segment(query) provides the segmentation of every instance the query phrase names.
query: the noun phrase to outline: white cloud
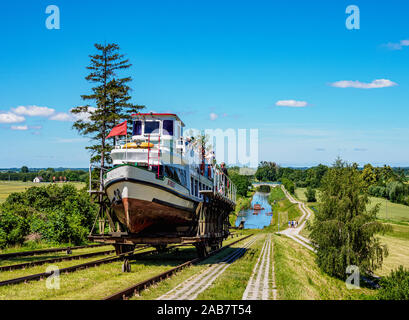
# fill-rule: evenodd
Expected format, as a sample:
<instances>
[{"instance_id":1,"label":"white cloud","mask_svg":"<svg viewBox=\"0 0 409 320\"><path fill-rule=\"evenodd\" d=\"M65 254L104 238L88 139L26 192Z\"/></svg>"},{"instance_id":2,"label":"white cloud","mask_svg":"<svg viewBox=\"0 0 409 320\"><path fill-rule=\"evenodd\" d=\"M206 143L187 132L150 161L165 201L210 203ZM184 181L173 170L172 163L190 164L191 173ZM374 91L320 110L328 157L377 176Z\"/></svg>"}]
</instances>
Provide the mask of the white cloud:
<instances>
[{"instance_id":1,"label":"white cloud","mask_svg":"<svg viewBox=\"0 0 409 320\"><path fill-rule=\"evenodd\" d=\"M401 40L400 42L396 43L388 43L383 46L385 46L390 49L393 50L402 50L403 47L409 46L409 40Z\"/></svg>"},{"instance_id":2,"label":"white cloud","mask_svg":"<svg viewBox=\"0 0 409 320\"><path fill-rule=\"evenodd\" d=\"M72 108L69 113L65 113L61 112L54 115L49 118L50 120L59 121L66 121L73 122L79 120L81 120L85 122L89 122L89 120L90 114L96 110L96 108L92 107L88 107L89 112L82 112L77 114L71 113Z\"/></svg>"},{"instance_id":3,"label":"white cloud","mask_svg":"<svg viewBox=\"0 0 409 320\"><path fill-rule=\"evenodd\" d=\"M46 107L42 107L33 105L34 106L18 106L17 108L11 109L11 111L18 115L35 116L39 116L48 117L54 114L55 110L51 108Z\"/></svg>"},{"instance_id":4,"label":"white cloud","mask_svg":"<svg viewBox=\"0 0 409 320\"><path fill-rule=\"evenodd\" d=\"M286 100L278 100L275 105L277 106L294 107L306 107L308 105L306 101L287 100Z\"/></svg>"},{"instance_id":5,"label":"white cloud","mask_svg":"<svg viewBox=\"0 0 409 320\"><path fill-rule=\"evenodd\" d=\"M28 130L28 126L27 125L23 125L21 126L11 126L11 130L25 131Z\"/></svg>"},{"instance_id":6,"label":"white cloud","mask_svg":"<svg viewBox=\"0 0 409 320\"><path fill-rule=\"evenodd\" d=\"M73 121L73 117L70 115L66 113L57 113L49 118L50 120L59 121Z\"/></svg>"},{"instance_id":7,"label":"white cloud","mask_svg":"<svg viewBox=\"0 0 409 320\"><path fill-rule=\"evenodd\" d=\"M380 88L396 86L398 84L387 79L377 79L369 83L365 83L358 81L352 81L348 80L338 81L331 84L331 86L339 88L350 88L369 89Z\"/></svg>"},{"instance_id":8,"label":"white cloud","mask_svg":"<svg viewBox=\"0 0 409 320\"><path fill-rule=\"evenodd\" d=\"M0 123L17 123L25 121L25 118L22 116L17 115L10 112L6 112L8 113L0 113Z\"/></svg>"},{"instance_id":9,"label":"white cloud","mask_svg":"<svg viewBox=\"0 0 409 320\"><path fill-rule=\"evenodd\" d=\"M83 112L76 114L71 113L74 119L74 121L81 120L85 122L89 122L90 121L89 118L91 114L92 113L96 111L96 108L92 107L88 107L88 112Z\"/></svg>"},{"instance_id":10,"label":"white cloud","mask_svg":"<svg viewBox=\"0 0 409 320\"><path fill-rule=\"evenodd\" d=\"M218 117L219 116L215 113L210 113L210 115L209 115L211 120L213 121L217 119Z\"/></svg>"}]
</instances>

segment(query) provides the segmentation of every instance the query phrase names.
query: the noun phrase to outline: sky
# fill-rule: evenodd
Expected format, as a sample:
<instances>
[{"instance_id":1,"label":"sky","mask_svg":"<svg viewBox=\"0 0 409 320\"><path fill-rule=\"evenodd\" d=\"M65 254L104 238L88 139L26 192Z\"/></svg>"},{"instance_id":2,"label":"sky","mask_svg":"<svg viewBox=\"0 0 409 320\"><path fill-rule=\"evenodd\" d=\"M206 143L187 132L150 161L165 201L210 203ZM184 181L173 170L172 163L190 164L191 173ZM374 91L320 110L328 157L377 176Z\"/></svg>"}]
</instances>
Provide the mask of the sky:
<instances>
[{"instance_id":1,"label":"sky","mask_svg":"<svg viewBox=\"0 0 409 320\"><path fill-rule=\"evenodd\" d=\"M133 66L123 74L132 76L132 102L146 106L146 111L178 113L188 127L200 129L258 129L258 159L276 162L283 166L308 166L333 163L336 157L362 165L369 162L374 165L409 166L409 2L405 0L373 1L343 0L325 1L312 0L266 1L181 0L165 1L106 1L102 0L28 1L3 1L0 16L1 47L0 60L0 168L17 167L88 167L89 153L84 149L90 141L72 129L73 117L69 112L71 108L84 104L80 95L89 93L92 86L85 79L90 54L95 54L94 43L117 43ZM60 12L60 29L48 29L46 7L55 4ZM359 7L359 29L348 29L346 8L350 5Z\"/></svg>"}]
</instances>

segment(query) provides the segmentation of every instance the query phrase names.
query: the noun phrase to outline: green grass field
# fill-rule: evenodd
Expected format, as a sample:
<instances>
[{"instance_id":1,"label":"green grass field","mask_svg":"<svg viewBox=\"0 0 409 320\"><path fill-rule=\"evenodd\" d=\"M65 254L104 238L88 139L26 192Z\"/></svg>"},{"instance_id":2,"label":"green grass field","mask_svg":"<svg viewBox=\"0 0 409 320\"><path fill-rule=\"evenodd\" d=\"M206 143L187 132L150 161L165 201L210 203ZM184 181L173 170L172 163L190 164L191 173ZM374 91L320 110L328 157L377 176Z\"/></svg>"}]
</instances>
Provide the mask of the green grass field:
<instances>
[{"instance_id":1,"label":"green grass field","mask_svg":"<svg viewBox=\"0 0 409 320\"><path fill-rule=\"evenodd\" d=\"M51 183L35 183L31 182L13 181L0 181L0 203L5 201L9 194L13 193L14 192L22 192L26 190L28 188L35 186L45 186ZM69 182L73 184L79 189L83 188L86 184L82 182Z\"/></svg>"},{"instance_id":2,"label":"green grass field","mask_svg":"<svg viewBox=\"0 0 409 320\"><path fill-rule=\"evenodd\" d=\"M307 197L306 199L305 193L307 189L308 188L296 188L295 191L295 198L296 198L301 201L307 202ZM319 198L319 192L316 188L316 195L317 201ZM318 203L316 202L308 202L308 205L315 205Z\"/></svg>"},{"instance_id":3,"label":"green grass field","mask_svg":"<svg viewBox=\"0 0 409 320\"><path fill-rule=\"evenodd\" d=\"M307 200L306 195L305 197L305 193L307 189L308 188L296 188L295 191L295 195L298 200L306 202Z\"/></svg>"},{"instance_id":4,"label":"green grass field","mask_svg":"<svg viewBox=\"0 0 409 320\"><path fill-rule=\"evenodd\" d=\"M390 201L382 198L370 197L370 203L368 208L373 208L376 204L380 203L380 209L378 215L379 219L389 220L399 222L409 222L409 206L407 206L400 204L393 203Z\"/></svg>"},{"instance_id":5,"label":"green grass field","mask_svg":"<svg viewBox=\"0 0 409 320\"><path fill-rule=\"evenodd\" d=\"M348 290L344 281L329 276L321 271L315 262L315 254L294 241L284 236L274 235L274 254L276 278L279 299L292 300L347 300L354 299L358 300L365 299L371 299L375 292L374 290L363 288L356 290Z\"/></svg>"}]
</instances>

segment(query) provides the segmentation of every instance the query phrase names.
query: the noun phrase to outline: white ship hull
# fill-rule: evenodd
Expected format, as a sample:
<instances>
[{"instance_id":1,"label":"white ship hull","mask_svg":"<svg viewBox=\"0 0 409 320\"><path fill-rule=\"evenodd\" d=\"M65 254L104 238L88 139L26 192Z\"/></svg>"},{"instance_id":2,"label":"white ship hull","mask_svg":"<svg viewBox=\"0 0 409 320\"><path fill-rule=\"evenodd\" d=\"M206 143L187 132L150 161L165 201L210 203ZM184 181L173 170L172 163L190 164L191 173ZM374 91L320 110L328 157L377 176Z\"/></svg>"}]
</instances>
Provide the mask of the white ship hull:
<instances>
[{"instance_id":1,"label":"white ship hull","mask_svg":"<svg viewBox=\"0 0 409 320\"><path fill-rule=\"evenodd\" d=\"M130 165L123 165L115 168L108 172L104 183L106 192L118 219L131 233L138 233L153 225L170 225L174 226L188 224L194 217L194 212L199 201L191 196L188 189L185 188L166 177L162 179L157 179L155 172L150 171Z\"/></svg>"}]
</instances>

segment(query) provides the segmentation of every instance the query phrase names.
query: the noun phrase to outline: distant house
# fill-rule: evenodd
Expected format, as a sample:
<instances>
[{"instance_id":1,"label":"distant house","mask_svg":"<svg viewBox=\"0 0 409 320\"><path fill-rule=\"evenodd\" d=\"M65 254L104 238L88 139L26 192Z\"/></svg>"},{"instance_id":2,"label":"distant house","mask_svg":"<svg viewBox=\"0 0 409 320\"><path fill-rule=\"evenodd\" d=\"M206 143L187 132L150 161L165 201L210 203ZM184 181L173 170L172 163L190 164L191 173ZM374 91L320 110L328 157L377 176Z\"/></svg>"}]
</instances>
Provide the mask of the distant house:
<instances>
[{"instance_id":1,"label":"distant house","mask_svg":"<svg viewBox=\"0 0 409 320\"><path fill-rule=\"evenodd\" d=\"M36 176L33 180L34 183L39 183L43 182L43 178L39 176L37 178Z\"/></svg>"}]
</instances>

